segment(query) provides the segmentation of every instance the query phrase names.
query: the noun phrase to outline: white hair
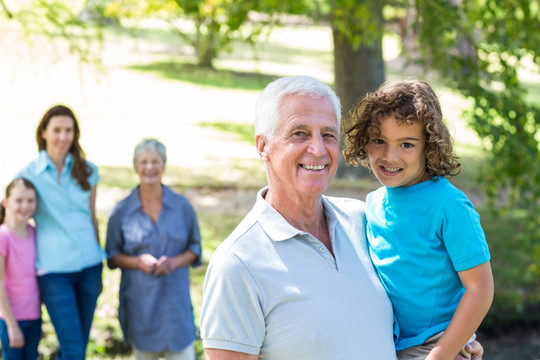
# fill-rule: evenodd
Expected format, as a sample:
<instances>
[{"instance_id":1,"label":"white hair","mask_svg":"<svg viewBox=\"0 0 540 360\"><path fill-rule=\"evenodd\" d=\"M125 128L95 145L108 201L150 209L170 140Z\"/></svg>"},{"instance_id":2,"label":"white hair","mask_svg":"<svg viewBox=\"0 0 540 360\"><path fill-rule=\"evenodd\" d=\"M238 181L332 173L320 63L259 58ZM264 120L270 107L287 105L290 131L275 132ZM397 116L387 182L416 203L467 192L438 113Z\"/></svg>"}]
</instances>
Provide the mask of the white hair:
<instances>
[{"instance_id":1,"label":"white hair","mask_svg":"<svg viewBox=\"0 0 540 360\"><path fill-rule=\"evenodd\" d=\"M289 77L282 77L268 84L259 97L256 103L255 112L255 135L263 135L269 140L274 136L276 128L280 127L281 117L280 106L283 99L289 95L296 95L329 100L333 106L336 114L338 132L339 132L341 119L341 106L340 101L336 94L329 86L318 80L312 77L306 76L293 76Z\"/></svg>"},{"instance_id":2,"label":"white hair","mask_svg":"<svg viewBox=\"0 0 540 360\"><path fill-rule=\"evenodd\" d=\"M137 160L140 154L146 151L155 151L161 156L163 161L163 165L165 165L167 160L166 153L166 149L164 145L159 141L155 139L151 138L145 138L138 143L135 148L133 158L133 164L136 169Z\"/></svg>"}]
</instances>

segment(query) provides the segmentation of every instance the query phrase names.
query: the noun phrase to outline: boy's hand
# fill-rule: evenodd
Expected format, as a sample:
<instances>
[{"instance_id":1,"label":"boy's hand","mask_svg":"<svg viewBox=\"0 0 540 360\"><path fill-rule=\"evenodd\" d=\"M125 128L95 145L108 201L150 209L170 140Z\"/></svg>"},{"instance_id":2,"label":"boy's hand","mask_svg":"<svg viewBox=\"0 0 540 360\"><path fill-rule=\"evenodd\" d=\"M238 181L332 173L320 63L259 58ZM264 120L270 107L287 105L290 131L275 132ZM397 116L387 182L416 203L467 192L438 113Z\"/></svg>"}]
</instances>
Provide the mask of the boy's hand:
<instances>
[{"instance_id":1,"label":"boy's hand","mask_svg":"<svg viewBox=\"0 0 540 360\"><path fill-rule=\"evenodd\" d=\"M472 341L465 346L465 349L470 353L469 357L463 356L465 355L461 353L456 356L454 360L465 360L469 359L474 360L481 360L484 352L482 345L477 341Z\"/></svg>"}]
</instances>

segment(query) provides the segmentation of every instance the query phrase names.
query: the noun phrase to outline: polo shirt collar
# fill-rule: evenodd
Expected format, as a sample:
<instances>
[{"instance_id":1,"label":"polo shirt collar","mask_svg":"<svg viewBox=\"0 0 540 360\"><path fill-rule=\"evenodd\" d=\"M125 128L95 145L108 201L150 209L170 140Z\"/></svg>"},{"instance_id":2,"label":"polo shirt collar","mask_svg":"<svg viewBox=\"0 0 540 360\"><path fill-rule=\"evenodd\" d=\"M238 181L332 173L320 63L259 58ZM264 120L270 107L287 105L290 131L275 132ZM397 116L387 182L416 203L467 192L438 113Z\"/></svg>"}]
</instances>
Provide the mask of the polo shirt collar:
<instances>
[{"instance_id":1,"label":"polo shirt collar","mask_svg":"<svg viewBox=\"0 0 540 360\"><path fill-rule=\"evenodd\" d=\"M268 190L268 185L258 192L256 202L254 208L256 215L258 221L265 232L273 241L281 241L290 239L298 235L306 234L305 232L295 228L283 218L283 216L268 203L264 198ZM330 206L324 196L322 198L325 214L327 218L329 232L332 233L334 230L337 222L337 218L332 206Z\"/></svg>"},{"instance_id":2,"label":"polo shirt collar","mask_svg":"<svg viewBox=\"0 0 540 360\"><path fill-rule=\"evenodd\" d=\"M48 155L46 150L44 149L39 152L39 154L37 162L37 172L40 173L46 172L45 171L49 168L57 170L55 165ZM68 153L65 160L64 161L64 167L69 171L71 170L73 162L73 157L72 155L69 151Z\"/></svg>"}]
</instances>

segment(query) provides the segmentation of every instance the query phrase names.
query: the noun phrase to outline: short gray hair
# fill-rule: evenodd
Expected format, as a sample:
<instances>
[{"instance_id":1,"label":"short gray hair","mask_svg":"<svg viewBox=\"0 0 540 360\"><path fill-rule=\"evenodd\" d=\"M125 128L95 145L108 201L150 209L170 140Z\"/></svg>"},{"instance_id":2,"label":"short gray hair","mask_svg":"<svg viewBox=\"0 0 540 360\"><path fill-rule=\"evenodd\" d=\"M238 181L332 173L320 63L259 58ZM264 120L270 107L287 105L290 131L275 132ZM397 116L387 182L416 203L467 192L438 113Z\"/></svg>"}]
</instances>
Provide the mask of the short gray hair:
<instances>
[{"instance_id":1,"label":"short gray hair","mask_svg":"<svg viewBox=\"0 0 540 360\"><path fill-rule=\"evenodd\" d=\"M283 98L289 95L296 95L329 100L333 106L336 114L338 133L340 129L341 115L341 106L340 101L336 94L329 86L318 80L312 77L306 76L293 76L289 77L282 77L268 84L259 97L256 104L255 111L255 135L263 135L269 140L274 136L276 128L280 126L281 120L280 106Z\"/></svg>"},{"instance_id":2,"label":"short gray hair","mask_svg":"<svg viewBox=\"0 0 540 360\"><path fill-rule=\"evenodd\" d=\"M140 154L146 151L155 151L162 157L163 163L165 166L167 157L166 156L166 148L161 142L156 139L152 138L145 138L138 143L135 148L133 158L133 164L136 168L136 163L138 158Z\"/></svg>"}]
</instances>

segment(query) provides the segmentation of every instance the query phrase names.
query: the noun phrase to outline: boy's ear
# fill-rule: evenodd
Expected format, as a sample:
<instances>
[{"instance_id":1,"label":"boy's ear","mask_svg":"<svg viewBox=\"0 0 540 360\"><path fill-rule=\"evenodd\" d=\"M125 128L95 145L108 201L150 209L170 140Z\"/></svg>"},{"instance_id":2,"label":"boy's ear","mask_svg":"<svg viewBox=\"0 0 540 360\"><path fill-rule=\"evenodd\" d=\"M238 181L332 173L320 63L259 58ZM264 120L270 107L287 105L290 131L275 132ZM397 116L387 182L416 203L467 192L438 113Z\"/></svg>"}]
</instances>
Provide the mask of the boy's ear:
<instances>
[{"instance_id":1,"label":"boy's ear","mask_svg":"<svg viewBox=\"0 0 540 360\"><path fill-rule=\"evenodd\" d=\"M263 161L267 161L268 159L268 155L266 151L267 146L268 142L265 136L260 134L257 134L255 138L257 151L260 157Z\"/></svg>"}]
</instances>

